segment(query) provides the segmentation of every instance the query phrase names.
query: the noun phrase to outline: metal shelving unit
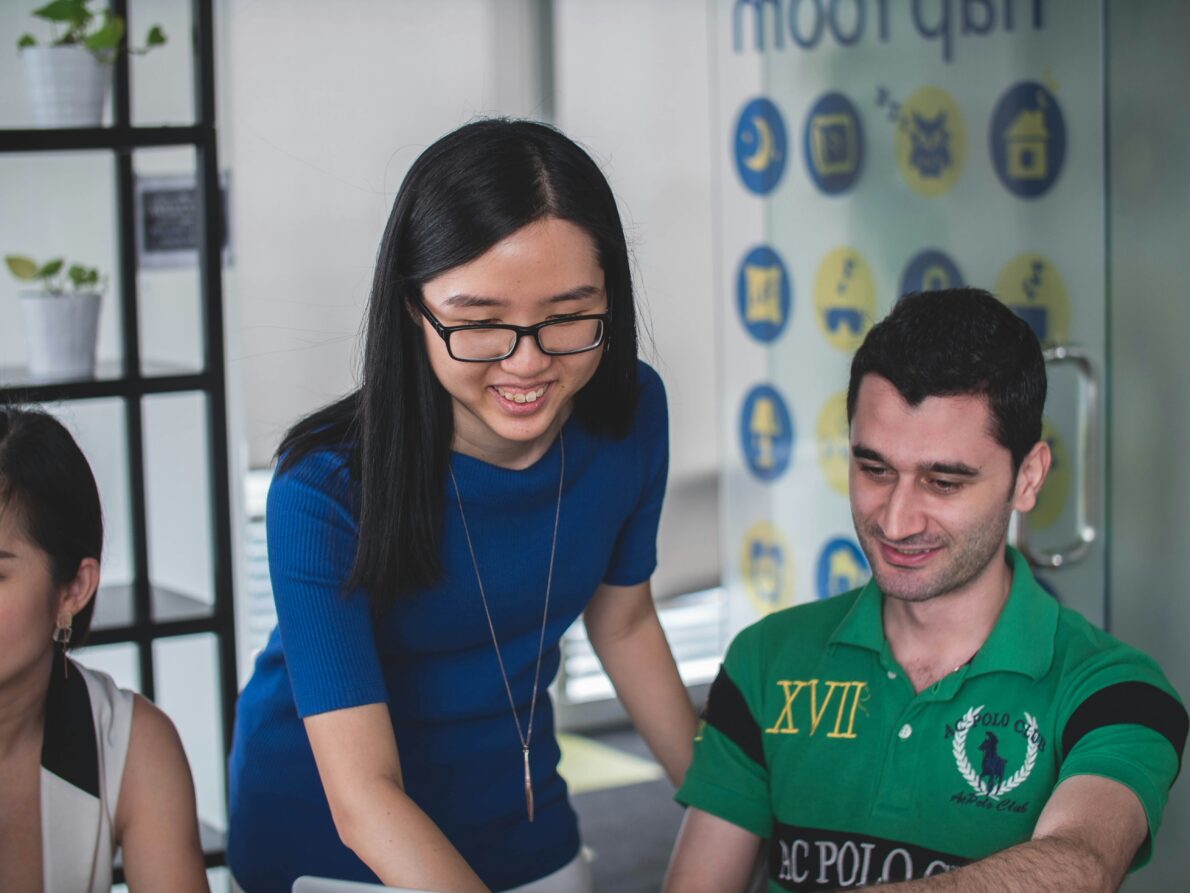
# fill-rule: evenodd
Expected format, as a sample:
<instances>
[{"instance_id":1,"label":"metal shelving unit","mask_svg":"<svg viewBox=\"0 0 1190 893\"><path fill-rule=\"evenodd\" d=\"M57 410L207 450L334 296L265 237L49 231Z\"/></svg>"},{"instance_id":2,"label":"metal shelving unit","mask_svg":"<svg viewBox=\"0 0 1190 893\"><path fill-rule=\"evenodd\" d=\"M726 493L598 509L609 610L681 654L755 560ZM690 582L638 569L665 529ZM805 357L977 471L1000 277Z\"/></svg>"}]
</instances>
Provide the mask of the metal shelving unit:
<instances>
[{"instance_id":1,"label":"metal shelving unit","mask_svg":"<svg viewBox=\"0 0 1190 893\"><path fill-rule=\"evenodd\" d=\"M136 646L141 693L152 700L156 693L153 642L174 637L209 633L215 640L224 756L230 746L237 687L226 397L221 251L222 219L215 119L213 0L192 0L195 123L191 126L140 127L131 125L129 57L122 53L116 61L113 82L113 126L89 129L0 129L0 153L105 152L113 155L115 178L115 231L117 252L117 297L121 320L122 357L118 362L101 364L94 377L83 381L44 383L30 380L23 369L0 367L0 401L30 403L119 399L126 431L132 579L129 585L102 587L88 645L130 643ZM132 157L137 149L189 146L195 150L199 240L198 251L203 348L201 369L186 369L142 361L135 228L135 177ZM143 402L147 396L197 394L205 397L205 428L209 486L208 515L211 537L213 603L154 584L150 575ZM225 864L223 834L203 827L203 845L208 867ZM113 13L127 18L127 0L110 0Z\"/></svg>"}]
</instances>

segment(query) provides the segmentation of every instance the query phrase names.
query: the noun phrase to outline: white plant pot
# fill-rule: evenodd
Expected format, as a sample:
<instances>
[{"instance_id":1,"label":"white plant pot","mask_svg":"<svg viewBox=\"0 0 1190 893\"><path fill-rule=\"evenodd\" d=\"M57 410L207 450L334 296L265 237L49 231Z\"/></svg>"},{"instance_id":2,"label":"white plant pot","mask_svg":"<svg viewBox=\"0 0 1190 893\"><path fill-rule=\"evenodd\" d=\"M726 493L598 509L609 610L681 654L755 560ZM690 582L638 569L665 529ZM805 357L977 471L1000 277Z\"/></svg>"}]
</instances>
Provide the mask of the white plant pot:
<instances>
[{"instance_id":1,"label":"white plant pot","mask_svg":"<svg viewBox=\"0 0 1190 893\"><path fill-rule=\"evenodd\" d=\"M45 47L26 47L20 51L27 93L34 122L38 127L97 127L101 124L113 68L111 62L80 46L49 46Z\"/></svg>"},{"instance_id":2,"label":"white plant pot","mask_svg":"<svg viewBox=\"0 0 1190 893\"><path fill-rule=\"evenodd\" d=\"M20 295L28 357L28 369L33 378L44 381L90 378L94 375L101 294L94 292L53 295L43 292L27 292Z\"/></svg>"}]
</instances>

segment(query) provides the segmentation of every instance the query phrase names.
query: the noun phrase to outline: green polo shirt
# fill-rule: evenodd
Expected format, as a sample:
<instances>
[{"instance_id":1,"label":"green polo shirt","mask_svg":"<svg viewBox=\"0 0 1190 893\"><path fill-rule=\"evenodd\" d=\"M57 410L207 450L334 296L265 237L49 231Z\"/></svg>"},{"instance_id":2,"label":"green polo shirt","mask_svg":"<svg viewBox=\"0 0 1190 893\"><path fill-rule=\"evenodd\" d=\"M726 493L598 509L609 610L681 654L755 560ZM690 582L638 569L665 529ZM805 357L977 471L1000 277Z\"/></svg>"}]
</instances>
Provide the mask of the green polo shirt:
<instances>
[{"instance_id":1,"label":"green polo shirt","mask_svg":"<svg viewBox=\"0 0 1190 893\"><path fill-rule=\"evenodd\" d=\"M1155 662L1060 605L1038 585L1021 554L1008 549L1014 578L1008 599L988 639L971 661L917 694L893 656L883 632L882 595L874 581L856 591L772 614L737 635L710 694L694 748L694 760L676 798L769 840L769 890L816 891L919 878L959 866L1028 840L1053 789L1068 776L1103 775L1130 787L1146 810L1150 833L1132 867L1148 860L1170 787L1179 769L1189 721L1182 703Z\"/></svg>"}]
</instances>

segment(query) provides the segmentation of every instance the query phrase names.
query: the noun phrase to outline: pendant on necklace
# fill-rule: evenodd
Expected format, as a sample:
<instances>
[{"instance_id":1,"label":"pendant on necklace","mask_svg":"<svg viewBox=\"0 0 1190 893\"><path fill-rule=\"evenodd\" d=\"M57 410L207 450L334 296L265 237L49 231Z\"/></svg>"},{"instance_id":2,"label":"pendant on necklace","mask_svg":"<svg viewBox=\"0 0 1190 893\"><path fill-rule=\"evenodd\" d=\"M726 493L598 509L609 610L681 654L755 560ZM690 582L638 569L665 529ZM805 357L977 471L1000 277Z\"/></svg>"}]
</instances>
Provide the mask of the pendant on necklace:
<instances>
[{"instance_id":1,"label":"pendant on necklace","mask_svg":"<svg viewBox=\"0 0 1190 893\"><path fill-rule=\"evenodd\" d=\"M529 757L529 747L524 745L523 750L524 780L524 786L528 818L529 822L533 822L534 818L534 802Z\"/></svg>"}]
</instances>

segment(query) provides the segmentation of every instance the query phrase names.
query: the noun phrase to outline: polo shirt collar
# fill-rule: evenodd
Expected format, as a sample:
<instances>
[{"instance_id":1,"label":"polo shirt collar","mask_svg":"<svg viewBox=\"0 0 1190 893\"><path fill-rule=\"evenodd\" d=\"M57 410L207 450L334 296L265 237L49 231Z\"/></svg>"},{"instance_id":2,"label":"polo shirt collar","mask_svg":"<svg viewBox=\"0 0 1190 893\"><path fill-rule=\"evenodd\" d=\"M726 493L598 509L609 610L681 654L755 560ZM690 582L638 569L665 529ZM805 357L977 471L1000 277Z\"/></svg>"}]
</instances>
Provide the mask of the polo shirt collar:
<instances>
[{"instance_id":1,"label":"polo shirt collar","mask_svg":"<svg viewBox=\"0 0 1190 893\"><path fill-rule=\"evenodd\" d=\"M1007 559L1012 566L1013 579L1008 598L991 633L968 667L968 676L1001 671L1018 672L1037 680L1046 673L1052 663L1059 608L1056 600L1037 583L1025 558L1015 548L1007 547ZM887 648L882 619L882 595L873 577L863 588L856 600L830 637L829 644L849 644L883 654Z\"/></svg>"}]
</instances>

